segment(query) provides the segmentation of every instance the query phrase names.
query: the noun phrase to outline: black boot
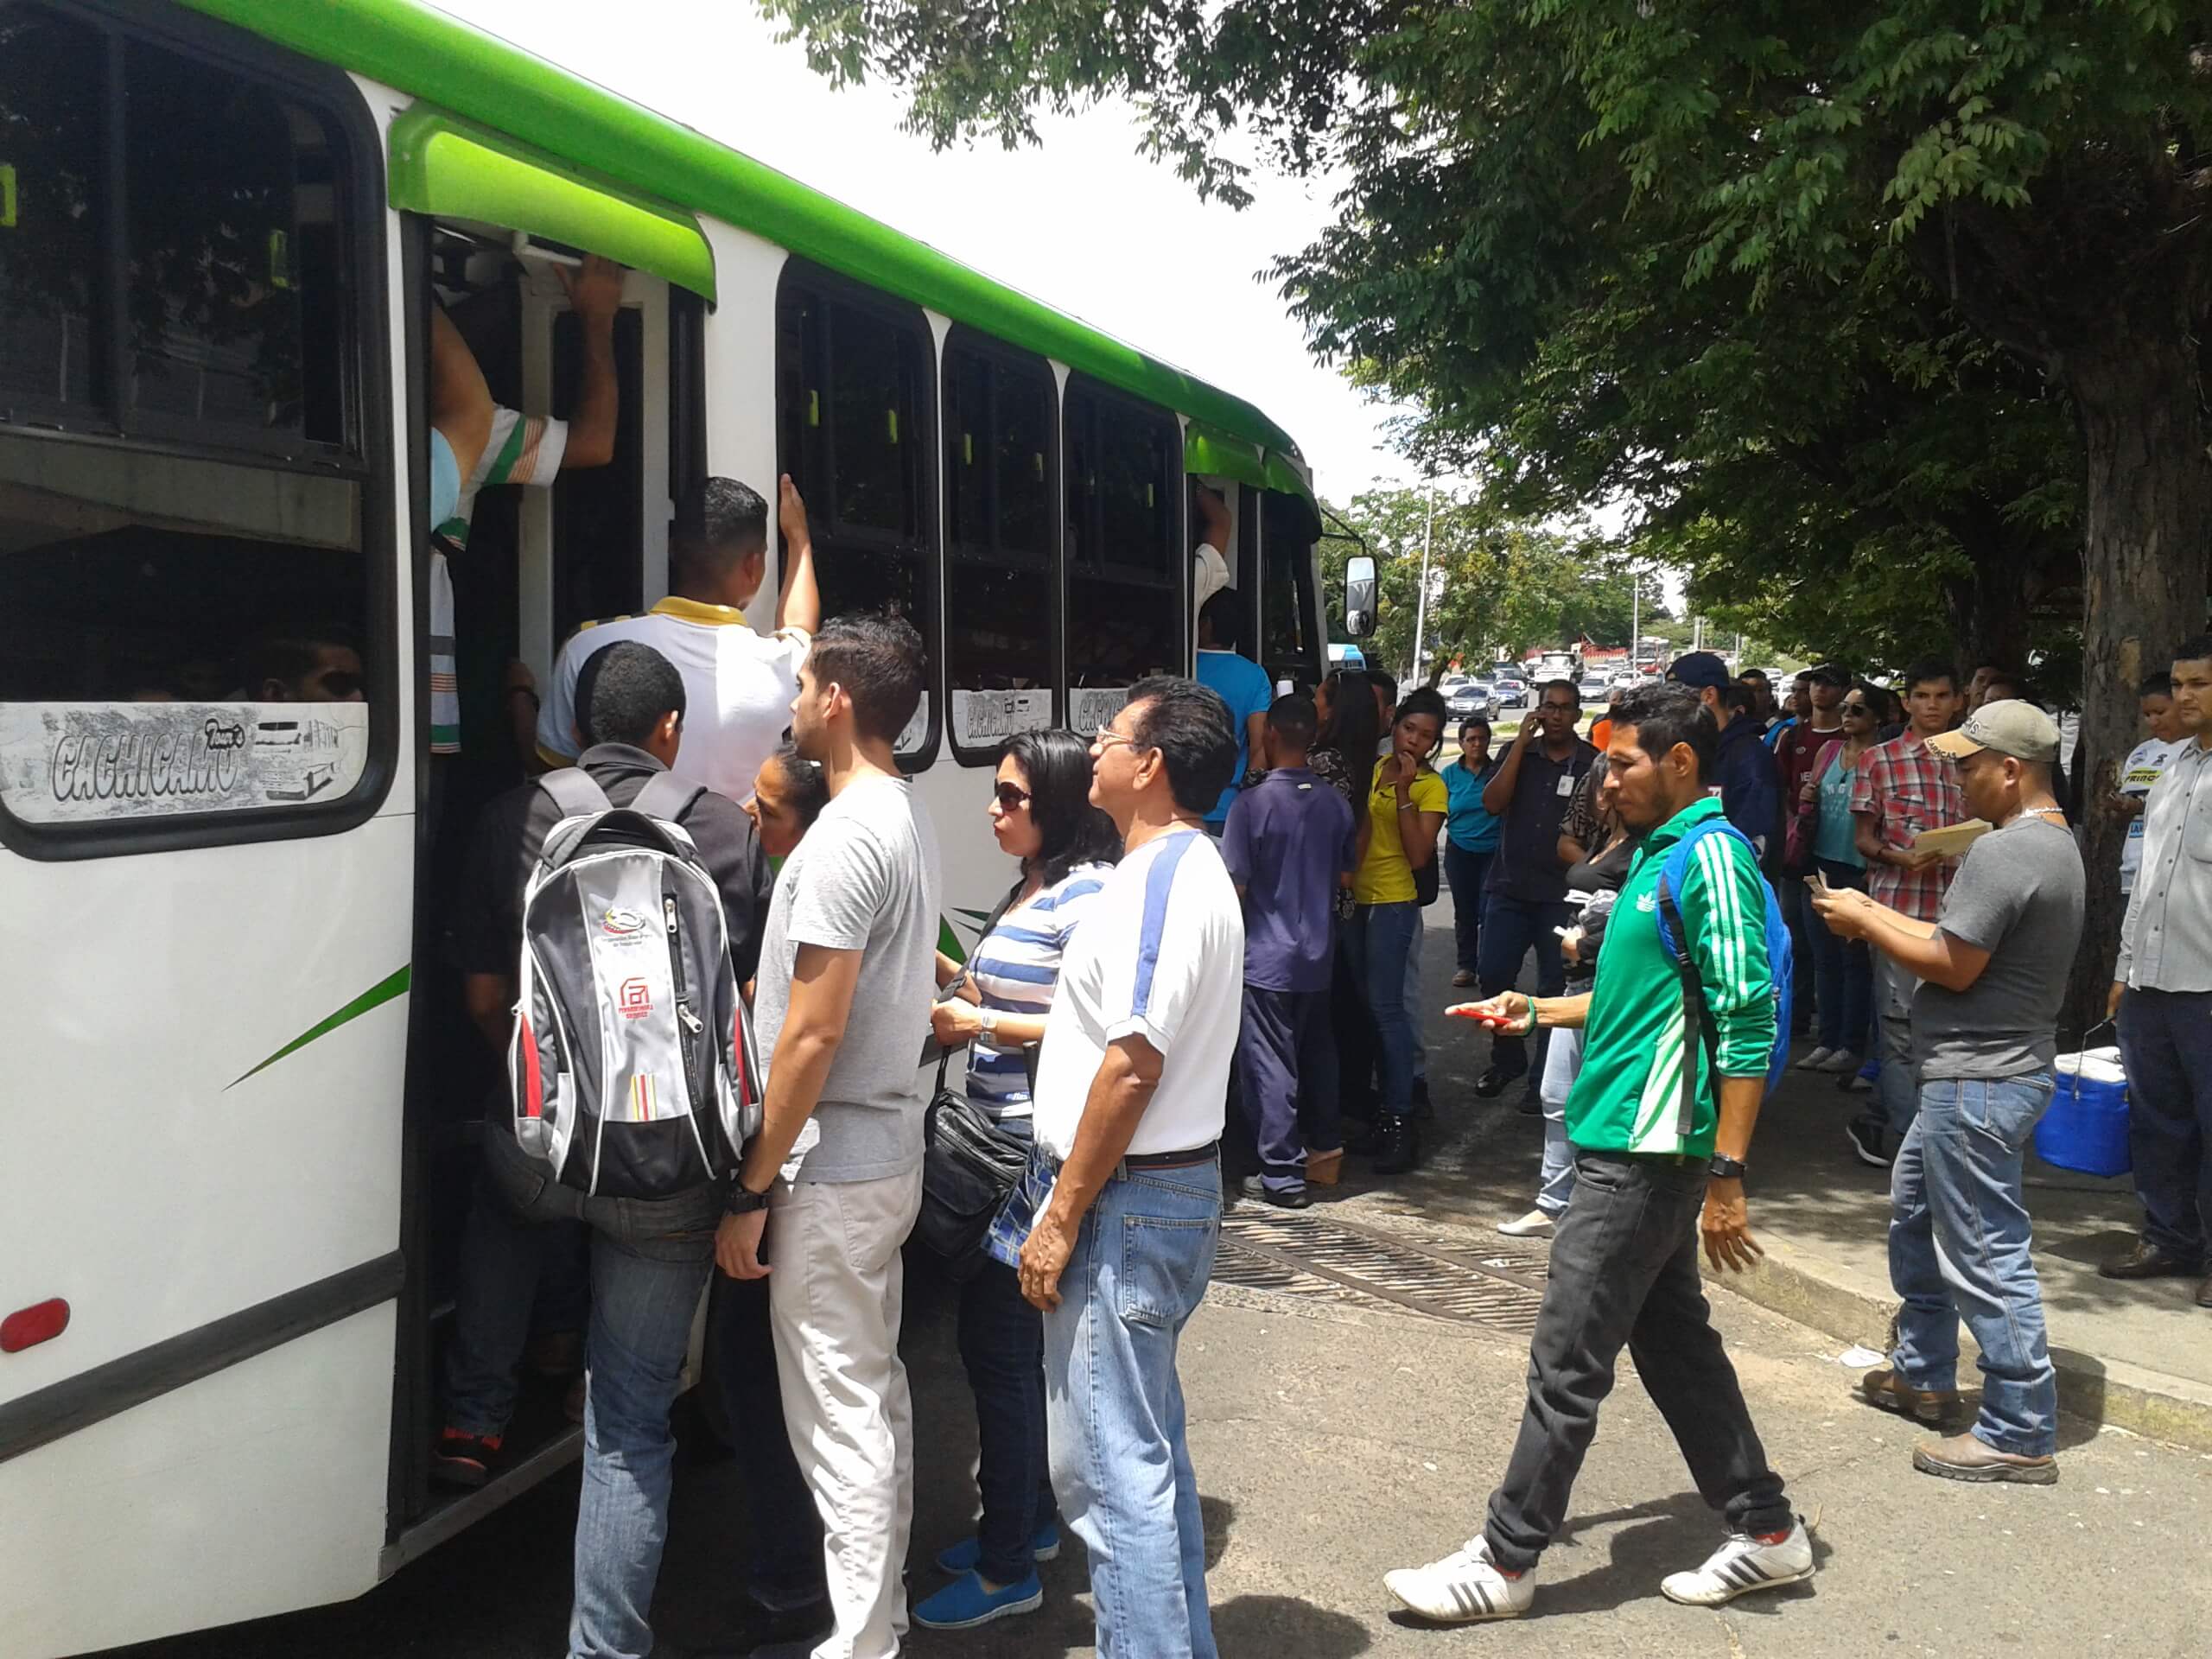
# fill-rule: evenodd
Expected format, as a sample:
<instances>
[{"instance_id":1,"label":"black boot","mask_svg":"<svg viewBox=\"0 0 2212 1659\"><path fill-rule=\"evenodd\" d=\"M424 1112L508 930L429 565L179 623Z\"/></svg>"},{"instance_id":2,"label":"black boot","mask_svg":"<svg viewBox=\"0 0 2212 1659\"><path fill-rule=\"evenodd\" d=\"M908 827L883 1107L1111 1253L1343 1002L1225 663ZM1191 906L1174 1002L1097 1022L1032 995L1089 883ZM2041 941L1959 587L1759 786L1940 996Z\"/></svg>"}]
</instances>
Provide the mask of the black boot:
<instances>
[{"instance_id":1,"label":"black boot","mask_svg":"<svg viewBox=\"0 0 2212 1659\"><path fill-rule=\"evenodd\" d=\"M1411 1171L1420 1160L1420 1134L1418 1123L1408 1116L1386 1116L1376 1126L1381 1144L1373 1166L1376 1174L1395 1174Z\"/></svg>"}]
</instances>

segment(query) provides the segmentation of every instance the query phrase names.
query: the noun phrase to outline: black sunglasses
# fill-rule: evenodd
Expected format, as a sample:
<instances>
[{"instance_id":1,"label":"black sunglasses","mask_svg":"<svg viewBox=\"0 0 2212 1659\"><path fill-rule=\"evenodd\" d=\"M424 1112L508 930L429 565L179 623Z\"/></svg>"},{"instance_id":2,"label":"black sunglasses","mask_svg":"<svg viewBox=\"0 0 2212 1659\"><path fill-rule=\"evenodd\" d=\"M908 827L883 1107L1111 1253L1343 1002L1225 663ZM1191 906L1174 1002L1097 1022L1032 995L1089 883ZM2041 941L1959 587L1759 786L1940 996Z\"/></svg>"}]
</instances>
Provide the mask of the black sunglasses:
<instances>
[{"instance_id":1,"label":"black sunglasses","mask_svg":"<svg viewBox=\"0 0 2212 1659\"><path fill-rule=\"evenodd\" d=\"M996 801L1002 810L1011 812L1020 810L1033 798L1030 792L1010 782L1000 781L995 786L994 792Z\"/></svg>"},{"instance_id":2,"label":"black sunglasses","mask_svg":"<svg viewBox=\"0 0 2212 1659\"><path fill-rule=\"evenodd\" d=\"M1872 715L1873 711L1871 706L1861 702L1844 702L1840 712L1846 715Z\"/></svg>"}]
</instances>

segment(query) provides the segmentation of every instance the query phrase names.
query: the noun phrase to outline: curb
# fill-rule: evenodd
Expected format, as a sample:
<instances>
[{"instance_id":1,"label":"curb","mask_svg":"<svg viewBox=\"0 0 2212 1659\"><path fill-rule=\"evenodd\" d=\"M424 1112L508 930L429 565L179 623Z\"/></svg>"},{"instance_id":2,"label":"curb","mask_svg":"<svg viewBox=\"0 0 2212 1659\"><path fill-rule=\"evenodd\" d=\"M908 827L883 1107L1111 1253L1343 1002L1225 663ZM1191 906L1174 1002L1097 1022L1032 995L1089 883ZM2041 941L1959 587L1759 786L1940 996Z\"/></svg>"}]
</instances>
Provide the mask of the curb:
<instances>
[{"instance_id":1,"label":"curb","mask_svg":"<svg viewBox=\"0 0 2212 1659\"><path fill-rule=\"evenodd\" d=\"M2054 1344L2051 1351L2062 1410L2088 1421L2199 1452L2212 1452L2212 1387ZM1815 1261L1770 1234L1762 1240L1767 1253L1758 1265L1746 1273L1719 1273L1700 1260L1707 1281L1758 1306L1847 1342L1885 1350L1897 1299L1860 1291L1821 1273ZM1974 1354L1972 1338L1961 1331L1962 1363ZM1961 1386L1971 1386L1962 1365Z\"/></svg>"}]
</instances>

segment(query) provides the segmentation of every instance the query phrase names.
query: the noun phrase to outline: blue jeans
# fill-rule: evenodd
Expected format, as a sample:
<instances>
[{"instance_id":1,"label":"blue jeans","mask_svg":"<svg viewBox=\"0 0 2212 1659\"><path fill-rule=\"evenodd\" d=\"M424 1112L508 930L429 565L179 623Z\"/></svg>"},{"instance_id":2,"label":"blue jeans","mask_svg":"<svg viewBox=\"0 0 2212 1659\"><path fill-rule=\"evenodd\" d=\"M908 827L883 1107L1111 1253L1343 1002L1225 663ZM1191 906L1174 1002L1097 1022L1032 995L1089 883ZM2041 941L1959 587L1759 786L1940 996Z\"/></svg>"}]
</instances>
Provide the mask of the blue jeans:
<instances>
[{"instance_id":1,"label":"blue jeans","mask_svg":"<svg viewBox=\"0 0 2212 1659\"><path fill-rule=\"evenodd\" d=\"M1809 921L1807 930L1818 1001L1818 1046L1862 1055L1872 1014L1873 966L1870 949L1863 940L1845 941L1815 918ZM1832 888L1865 889L1865 869L1821 859L1818 867Z\"/></svg>"},{"instance_id":2,"label":"blue jeans","mask_svg":"<svg viewBox=\"0 0 2212 1659\"><path fill-rule=\"evenodd\" d=\"M1920 981L1912 972L1884 956L1874 963L1877 1027L1879 1034L1881 1065L1872 1118L1885 1124L1891 1137L1901 1141L1910 1128L1921 1103L1916 1067L1911 1048L1910 1004Z\"/></svg>"},{"instance_id":3,"label":"blue jeans","mask_svg":"<svg viewBox=\"0 0 2212 1659\"><path fill-rule=\"evenodd\" d=\"M1792 1004L1794 1022L1802 1029L1806 1026L1810 1006L1808 996L1816 996L1824 1029L1831 1001L1826 986L1817 979L1818 937L1828 933L1810 906L1811 890L1802 878L1780 874L1775 881L1781 913L1793 945ZM1820 861L1832 885L1839 885L1834 866ZM1863 873L1853 885L1864 887Z\"/></svg>"},{"instance_id":4,"label":"blue jeans","mask_svg":"<svg viewBox=\"0 0 2212 1659\"><path fill-rule=\"evenodd\" d=\"M1032 1541L1038 1528L1055 1513L1047 1459L1042 1314L1021 1295L1015 1270L988 1258L960 1288L957 1322L958 1349L978 1412L979 1572L999 1586L1019 1583L1033 1572ZM1033 1137L1030 1120L1011 1117L1000 1121L1001 1130L1027 1144Z\"/></svg>"},{"instance_id":5,"label":"blue jeans","mask_svg":"<svg viewBox=\"0 0 2212 1659\"><path fill-rule=\"evenodd\" d=\"M1560 940L1554 929L1572 923L1575 907L1563 902L1532 902L1493 893L1484 917L1478 973L1480 995L1488 999L1516 988L1524 958L1532 949L1537 960L1537 996L1556 997L1563 992L1566 975ZM1532 1067L1523 1038L1492 1033L1491 1065L1509 1078L1527 1075ZM1548 1030L1540 1030L1535 1036L1535 1072L1540 1084Z\"/></svg>"},{"instance_id":6,"label":"blue jeans","mask_svg":"<svg viewBox=\"0 0 2212 1659\"><path fill-rule=\"evenodd\" d=\"M1444 873L1452 897L1454 912L1453 924L1457 969L1471 974L1478 971L1478 943L1485 898L1484 890L1495 848L1478 852L1464 849L1446 836L1444 845Z\"/></svg>"},{"instance_id":7,"label":"blue jeans","mask_svg":"<svg viewBox=\"0 0 2212 1659\"><path fill-rule=\"evenodd\" d=\"M748 1547L743 1570L747 1592L762 1608L787 1612L823 1600L826 1594L821 1530L811 1491L791 1448L785 1428L766 1280L741 1281L713 1274L706 1339L709 1380L719 1394L743 1491Z\"/></svg>"},{"instance_id":8,"label":"blue jeans","mask_svg":"<svg viewBox=\"0 0 2212 1659\"><path fill-rule=\"evenodd\" d=\"M1903 1379L1919 1389L1955 1389L1961 1316L1980 1347L1984 1398L1974 1432L1987 1446L2018 1455L2045 1456L2056 1449L2056 1390L2022 1185L2023 1151L2052 1095L2053 1077L2042 1072L1996 1081L1930 1080L1922 1086L1919 1109L1893 1164L1889 1249L1893 1287L1903 1299L1894 1363Z\"/></svg>"},{"instance_id":9,"label":"blue jeans","mask_svg":"<svg viewBox=\"0 0 2212 1659\"><path fill-rule=\"evenodd\" d=\"M1405 1000L1408 957L1420 926L1420 906L1410 901L1358 906L1344 938L1351 965L1374 1019L1376 1039L1376 1068L1380 1089L1379 1110L1385 1116L1406 1116L1410 1111L1414 1038Z\"/></svg>"},{"instance_id":10,"label":"blue jeans","mask_svg":"<svg viewBox=\"0 0 2212 1659\"><path fill-rule=\"evenodd\" d=\"M1584 1035L1581 1028L1560 1027L1554 1030L1547 1050L1540 1093L1545 1128L1540 1185L1535 1202L1537 1209L1556 1220L1568 1207L1575 1181L1574 1149L1568 1141L1564 1122L1564 1107L1580 1071Z\"/></svg>"},{"instance_id":11,"label":"blue jeans","mask_svg":"<svg viewBox=\"0 0 2212 1659\"><path fill-rule=\"evenodd\" d=\"M1187 1449L1185 1398L1175 1367L1179 1335L1207 1290L1221 1226L1219 1165L1212 1160L1180 1169L1135 1169L1108 1182L1084 1217L1058 1286L1063 1300L1043 1319L1052 1480L1067 1520L1088 1551L1099 1659L1217 1659L1205 1584L1205 1545L1197 1482Z\"/></svg>"},{"instance_id":12,"label":"blue jeans","mask_svg":"<svg viewBox=\"0 0 2212 1659\"><path fill-rule=\"evenodd\" d=\"M2212 1220L2212 1157L2207 1157L2207 1138L2212 1136L2212 994L2145 990L2128 991L2118 1016L2118 1032L2129 1084L2129 1131L2134 1179L2145 1210L2144 1242L2189 1261L2202 1259Z\"/></svg>"}]
</instances>

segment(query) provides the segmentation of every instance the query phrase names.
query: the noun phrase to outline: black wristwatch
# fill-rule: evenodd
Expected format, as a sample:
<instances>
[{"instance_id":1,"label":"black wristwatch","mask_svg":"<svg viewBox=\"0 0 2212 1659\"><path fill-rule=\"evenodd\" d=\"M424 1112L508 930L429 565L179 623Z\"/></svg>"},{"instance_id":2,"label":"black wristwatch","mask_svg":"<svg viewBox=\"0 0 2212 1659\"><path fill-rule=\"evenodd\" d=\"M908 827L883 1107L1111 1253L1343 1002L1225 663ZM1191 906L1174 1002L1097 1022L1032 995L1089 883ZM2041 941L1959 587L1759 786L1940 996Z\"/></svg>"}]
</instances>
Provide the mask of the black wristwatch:
<instances>
[{"instance_id":1,"label":"black wristwatch","mask_svg":"<svg viewBox=\"0 0 2212 1659\"><path fill-rule=\"evenodd\" d=\"M771 1200L767 1192L755 1192L745 1187L741 1179L733 1181L729 1196L726 1204L726 1213L732 1215L743 1215L767 1208Z\"/></svg>"},{"instance_id":2,"label":"black wristwatch","mask_svg":"<svg viewBox=\"0 0 2212 1659\"><path fill-rule=\"evenodd\" d=\"M1709 1174L1714 1178L1739 1179L1745 1174L1747 1166L1744 1161L1715 1153L1709 1162Z\"/></svg>"}]
</instances>

